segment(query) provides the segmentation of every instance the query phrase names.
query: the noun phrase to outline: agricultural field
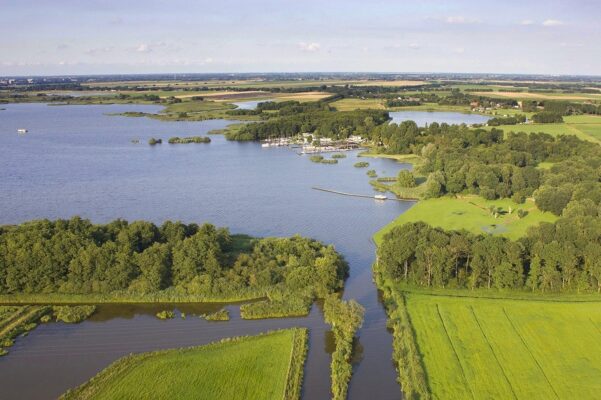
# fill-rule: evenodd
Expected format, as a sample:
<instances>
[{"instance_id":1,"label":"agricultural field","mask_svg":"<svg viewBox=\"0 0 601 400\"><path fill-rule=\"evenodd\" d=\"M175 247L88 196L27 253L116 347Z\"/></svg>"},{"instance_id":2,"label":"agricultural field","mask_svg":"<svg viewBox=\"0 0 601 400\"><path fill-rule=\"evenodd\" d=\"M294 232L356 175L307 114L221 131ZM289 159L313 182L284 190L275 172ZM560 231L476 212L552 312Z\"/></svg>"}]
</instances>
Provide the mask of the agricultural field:
<instances>
[{"instance_id":1,"label":"agricultural field","mask_svg":"<svg viewBox=\"0 0 601 400\"><path fill-rule=\"evenodd\" d=\"M104 87L109 88L117 86L146 87L164 87L168 86L175 87L196 87L200 86L210 88L230 87L235 88L270 88L274 87L283 88L289 88L306 87L328 85L346 85L348 84L358 86L382 86L403 87L418 86L428 83L424 81L415 80L357 80L325 79L313 80L309 79L295 80L218 80L196 81L184 81L180 80L166 81L134 81L112 82L95 82L86 84L87 86L96 87Z\"/></svg>"},{"instance_id":2,"label":"agricultural field","mask_svg":"<svg viewBox=\"0 0 601 400\"><path fill-rule=\"evenodd\" d=\"M596 399L601 391L601 302L562 302L534 300L492 299L421 294L417 293L405 293L407 308L427 378L427 384L434 399L483 399L487 398L510 399Z\"/></svg>"},{"instance_id":3,"label":"agricultural field","mask_svg":"<svg viewBox=\"0 0 601 400\"><path fill-rule=\"evenodd\" d=\"M352 111L362 109L385 109L384 100L382 99L366 99L350 98L346 98L331 103L331 106L335 107L339 111Z\"/></svg>"},{"instance_id":4,"label":"agricultural field","mask_svg":"<svg viewBox=\"0 0 601 400\"><path fill-rule=\"evenodd\" d=\"M574 116L564 116L564 123L536 124L502 125L493 128L503 129L506 132L520 132L533 133L543 132L554 136L563 135L574 135L583 140L587 140L597 143L601 143L601 116L583 115L578 115ZM488 130L494 127L487 127Z\"/></svg>"},{"instance_id":5,"label":"agricultural field","mask_svg":"<svg viewBox=\"0 0 601 400\"><path fill-rule=\"evenodd\" d=\"M527 99L554 100L601 100L601 94L587 93L547 93L525 92L498 91L489 92L486 91L482 92L471 92L471 94L488 97L504 98Z\"/></svg>"},{"instance_id":6,"label":"agricultural field","mask_svg":"<svg viewBox=\"0 0 601 400\"><path fill-rule=\"evenodd\" d=\"M228 339L207 345L183 349L166 350L127 356L117 361L81 386L64 394L62 399L111 399L120 398L187 399L268 400L296 399L300 398L303 369L307 347L307 329L295 328L272 332L256 336Z\"/></svg>"},{"instance_id":7,"label":"agricultural field","mask_svg":"<svg viewBox=\"0 0 601 400\"><path fill-rule=\"evenodd\" d=\"M413 207L376 233L374 239L378 244L384 235L393 228L409 222L416 222L420 221L448 230L459 230L464 229L474 234L493 233L513 239L517 239L526 234L528 228L541 222L553 222L558 218L551 213L538 210L533 201L529 199L523 204L518 204L508 199L486 200L478 196L463 196L458 198L444 197L419 201ZM495 217L489 210L490 205L503 210ZM528 213L522 219L518 215L518 210L523 210Z\"/></svg>"}]
</instances>

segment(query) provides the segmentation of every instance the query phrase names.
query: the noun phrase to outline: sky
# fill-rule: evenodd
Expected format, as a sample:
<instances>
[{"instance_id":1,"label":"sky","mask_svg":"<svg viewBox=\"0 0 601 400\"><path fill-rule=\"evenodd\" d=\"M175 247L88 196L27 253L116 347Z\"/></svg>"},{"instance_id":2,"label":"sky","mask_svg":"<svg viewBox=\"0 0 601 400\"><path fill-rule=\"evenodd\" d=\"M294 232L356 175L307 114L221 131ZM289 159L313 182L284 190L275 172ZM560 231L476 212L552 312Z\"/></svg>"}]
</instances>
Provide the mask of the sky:
<instances>
[{"instance_id":1,"label":"sky","mask_svg":"<svg viewBox=\"0 0 601 400\"><path fill-rule=\"evenodd\" d=\"M505 73L601 75L601 0L496 1L374 0L213 0L209 1L161 0L130 1L126 0L0 0L0 76L137 73L266 72L424 72Z\"/></svg>"}]
</instances>

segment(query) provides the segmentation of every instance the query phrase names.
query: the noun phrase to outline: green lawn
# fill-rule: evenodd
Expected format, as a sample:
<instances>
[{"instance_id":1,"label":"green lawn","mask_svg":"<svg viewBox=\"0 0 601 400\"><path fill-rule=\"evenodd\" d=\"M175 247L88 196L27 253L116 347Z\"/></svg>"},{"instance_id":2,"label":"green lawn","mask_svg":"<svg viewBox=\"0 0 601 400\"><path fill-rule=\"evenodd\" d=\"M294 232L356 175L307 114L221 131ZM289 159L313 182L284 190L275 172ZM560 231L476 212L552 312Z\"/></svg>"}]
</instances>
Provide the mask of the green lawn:
<instances>
[{"instance_id":1,"label":"green lawn","mask_svg":"<svg viewBox=\"0 0 601 400\"><path fill-rule=\"evenodd\" d=\"M565 302L495 299L480 299L465 297L434 296L416 293L406 293L407 307L433 398L440 399L554 399L597 399L601 390L601 302Z\"/></svg>"},{"instance_id":2,"label":"green lawn","mask_svg":"<svg viewBox=\"0 0 601 400\"><path fill-rule=\"evenodd\" d=\"M477 196L467 196L459 198L444 197L420 201L407 211L375 234L374 239L376 243L380 242L384 234L394 227L409 222L421 221L448 230L459 230L464 229L476 234L485 233L491 233L515 239L525 235L528 227L544 221L553 222L558 218L551 213L539 211L532 200L528 200L523 204L518 204L508 199L504 199L489 201ZM488 207L492 205L502 208L505 213L496 218L490 214ZM517 209L525 209L528 213L525 217L520 219L517 215ZM509 207L511 207L512 213L508 215Z\"/></svg>"},{"instance_id":3,"label":"green lawn","mask_svg":"<svg viewBox=\"0 0 601 400\"><path fill-rule=\"evenodd\" d=\"M236 338L198 347L160 351L129 356L119 360L78 388L65 394L65 399L131 399L135 398L158 399L204 399L243 400L294 399L299 398L306 349L307 329L295 328L249 337Z\"/></svg>"}]
</instances>

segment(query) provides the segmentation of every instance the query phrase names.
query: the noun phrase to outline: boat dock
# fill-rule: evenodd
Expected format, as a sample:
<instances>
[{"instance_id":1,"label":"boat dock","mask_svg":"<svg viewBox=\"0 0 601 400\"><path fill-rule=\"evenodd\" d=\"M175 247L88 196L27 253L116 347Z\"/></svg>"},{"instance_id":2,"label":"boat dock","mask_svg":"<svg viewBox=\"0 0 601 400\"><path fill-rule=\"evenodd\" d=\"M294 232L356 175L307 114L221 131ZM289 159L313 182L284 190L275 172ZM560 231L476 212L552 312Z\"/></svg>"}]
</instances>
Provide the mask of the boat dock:
<instances>
[{"instance_id":1,"label":"boat dock","mask_svg":"<svg viewBox=\"0 0 601 400\"><path fill-rule=\"evenodd\" d=\"M313 190L321 191L331 193L347 196L354 197L367 198L384 201L384 200L401 201L414 201L417 199L404 199L393 197L388 197L382 194L370 195L356 194L345 192L333 190L317 187L312 187Z\"/></svg>"}]
</instances>

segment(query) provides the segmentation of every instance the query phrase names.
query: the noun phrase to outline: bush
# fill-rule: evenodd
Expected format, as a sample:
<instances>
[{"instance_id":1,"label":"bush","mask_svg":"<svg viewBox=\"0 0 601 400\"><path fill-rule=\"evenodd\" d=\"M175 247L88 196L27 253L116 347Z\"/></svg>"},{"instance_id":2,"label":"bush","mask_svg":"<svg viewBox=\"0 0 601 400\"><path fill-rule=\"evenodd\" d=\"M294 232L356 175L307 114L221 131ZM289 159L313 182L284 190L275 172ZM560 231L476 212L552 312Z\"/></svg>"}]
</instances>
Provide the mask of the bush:
<instances>
[{"instance_id":1,"label":"bush","mask_svg":"<svg viewBox=\"0 0 601 400\"><path fill-rule=\"evenodd\" d=\"M358 162L354 164L354 167L359 168L364 168L369 166L369 164L368 162L360 161L362 162Z\"/></svg>"},{"instance_id":2,"label":"bush","mask_svg":"<svg viewBox=\"0 0 601 400\"><path fill-rule=\"evenodd\" d=\"M411 188L416 186L416 181L414 176L412 172L407 170L401 170L398 174L397 181L399 186L407 188Z\"/></svg>"},{"instance_id":3,"label":"bush","mask_svg":"<svg viewBox=\"0 0 601 400\"><path fill-rule=\"evenodd\" d=\"M324 157L320 155L314 155L310 157L310 161L317 163L321 163L324 159Z\"/></svg>"},{"instance_id":4,"label":"bush","mask_svg":"<svg viewBox=\"0 0 601 400\"><path fill-rule=\"evenodd\" d=\"M230 320L229 313L226 309L222 309L220 310L210 314L206 314L202 316L205 320L210 321L226 321Z\"/></svg>"},{"instance_id":5,"label":"bush","mask_svg":"<svg viewBox=\"0 0 601 400\"><path fill-rule=\"evenodd\" d=\"M54 306L53 311L55 315L57 321L61 321L67 323L78 323L86 319L93 314L96 309L96 305L84 305L80 306Z\"/></svg>"},{"instance_id":6,"label":"bush","mask_svg":"<svg viewBox=\"0 0 601 400\"><path fill-rule=\"evenodd\" d=\"M332 157L334 159L341 159L346 158L346 155L345 154L337 153L338 154L333 154Z\"/></svg>"},{"instance_id":7,"label":"bush","mask_svg":"<svg viewBox=\"0 0 601 400\"><path fill-rule=\"evenodd\" d=\"M161 311L156 314L156 317L163 320L169 319L173 319L175 317L175 313L173 311L169 310L163 310L165 311Z\"/></svg>"},{"instance_id":8,"label":"bush","mask_svg":"<svg viewBox=\"0 0 601 400\"><path fill-rule=\"evenodd\" d=\"M366 174L367 174L368 177L375 178L377 177L377 175L376 171L372 169L373 170L368 170Z\"/></svg>"},{"instance_id":9,"label":"bush","mask_svg":"<svg viewBox=\"0 0 601 400\"><path fill-rule=\"evenodd\" d=\"M313 299L309 296L295 295L290 295L280 299L274 299L261 301L245 304L240 307L241 315L242 319L282 318L283 317L305 316L309 313Z\"/></svg>"},{"instance_id":10,"label":"bush","mask_svg":"<svg viewBox=\"0 0 601 400\"><path fill-rule=\"evenodd\" d=\"M154 138L150 138L148 142L149 145L153 146L157 144L161 144L162 143L162 139L156 139L153 137Z\"/></svg>"},{"instance_id":11,"label":"bush","mask_svg":"<svg viewBox=\"0 0 601 400\"><path fill-rule=\"evenodd\" d=\"M182 137L184 138L176 137L171 137L168 141L169 144L179 144L200 143L210 143L211 141L212 140L208 137L194 136L190 137Z\"/></svg>"}]
</instances>

